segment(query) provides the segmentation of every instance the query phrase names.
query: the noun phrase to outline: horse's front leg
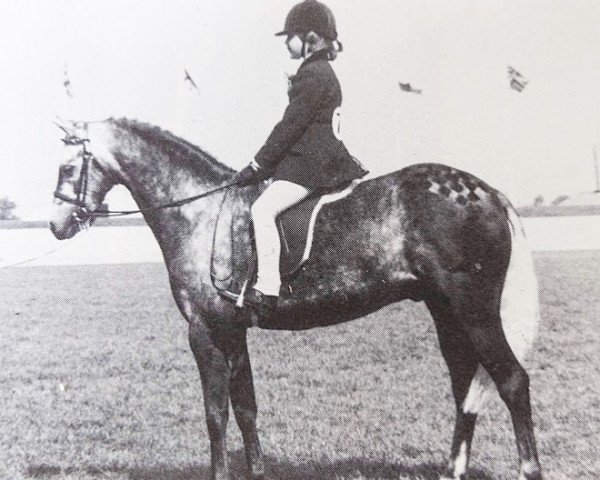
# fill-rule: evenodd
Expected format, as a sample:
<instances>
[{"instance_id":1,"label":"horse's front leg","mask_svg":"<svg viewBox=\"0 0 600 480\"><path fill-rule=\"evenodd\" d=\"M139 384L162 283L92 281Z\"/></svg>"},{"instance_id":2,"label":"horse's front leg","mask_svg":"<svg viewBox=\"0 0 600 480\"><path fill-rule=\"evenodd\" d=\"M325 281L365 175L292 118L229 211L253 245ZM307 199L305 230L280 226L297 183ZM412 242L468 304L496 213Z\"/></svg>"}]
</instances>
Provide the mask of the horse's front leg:
<instances>
[{"instance_id":1,"label":"horse's front leg","mask_svg":"<svg viewBox=\"0 0 600 480\"><path fill-rule=\"evenodd\" d=\"M230 383L230 397L235 417L242 434L245 448L246 457L252 480L259 480L264 478L265 472L264 463L256 426L257 407L250 361L247 348L246 333L244 332L243 337L238 338L232 358L232 371Z\"/></svg>"},{"instance_id":2,"label":"horse's front leg","mask_svg":"<svg viewBox=\"0 0 600 480\"><path fill-rule=\"evenodd\" d=\"M211 453L211 480L229 480L229 475L226 441L226 432L229 410L229 384L231 372L230 364L227 353L227 333L210 329L205 321L199 318L190 320L189 331L189 337L190 345L198 366L202 383L206 419L210 441Z\"/></svg>"}]
</instances>

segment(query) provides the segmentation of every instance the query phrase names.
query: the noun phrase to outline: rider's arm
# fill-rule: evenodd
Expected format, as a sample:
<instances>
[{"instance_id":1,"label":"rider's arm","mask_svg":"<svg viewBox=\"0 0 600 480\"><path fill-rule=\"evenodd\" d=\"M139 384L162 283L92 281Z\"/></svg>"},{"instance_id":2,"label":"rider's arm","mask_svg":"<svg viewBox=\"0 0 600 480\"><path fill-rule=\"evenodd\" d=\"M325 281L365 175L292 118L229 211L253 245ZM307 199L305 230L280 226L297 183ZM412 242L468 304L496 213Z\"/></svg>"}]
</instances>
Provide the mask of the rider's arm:
<instances>
[{"instance_id":1,"label":"rider's arm","mask_svg":"<svg viewBox=\"0 0 600 480\"><path fill-rule=\"evenodd\" d=\"M255 160L263 169L272 170L282 160L286 152L301 138L317 112L327 91L327 87L315 71L307 68L298 72L293 80L289 94L290 102L285 111L282 119L274 128L263 146L255 156Z\"/></svg>"}]
</instances>

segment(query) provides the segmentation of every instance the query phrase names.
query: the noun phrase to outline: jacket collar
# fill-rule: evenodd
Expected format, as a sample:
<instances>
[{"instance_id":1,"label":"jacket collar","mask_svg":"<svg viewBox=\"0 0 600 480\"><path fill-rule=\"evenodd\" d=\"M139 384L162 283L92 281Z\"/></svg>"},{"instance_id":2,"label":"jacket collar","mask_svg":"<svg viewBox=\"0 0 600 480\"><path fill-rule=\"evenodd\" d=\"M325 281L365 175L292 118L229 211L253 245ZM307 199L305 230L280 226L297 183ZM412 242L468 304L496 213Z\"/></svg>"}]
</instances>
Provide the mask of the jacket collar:
<instances>
[{"instance_id":1,"label":"jacket collar","mask_svg":"<svg viewBox=\"0 0 600 480\"><path fill-rule=\"evenodd\" d=\"M310 63L314 61L321 60L328 60L328 54L327 50L319 50L303 61L299 68L301 68Z\"/></svg>"}]
</instances>

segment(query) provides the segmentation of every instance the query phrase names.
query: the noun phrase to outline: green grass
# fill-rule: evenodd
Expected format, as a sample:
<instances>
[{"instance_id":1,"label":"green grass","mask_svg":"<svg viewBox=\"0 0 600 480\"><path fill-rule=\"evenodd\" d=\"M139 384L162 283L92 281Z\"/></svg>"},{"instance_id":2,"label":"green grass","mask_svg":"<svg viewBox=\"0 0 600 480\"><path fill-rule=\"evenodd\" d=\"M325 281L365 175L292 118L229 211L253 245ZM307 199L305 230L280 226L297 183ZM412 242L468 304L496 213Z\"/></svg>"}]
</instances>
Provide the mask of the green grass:
<instances>
[{"instance_id":1,"label":"green grass","mask_svg":"<svg viewBox=\"0 0 600 480\"><path fill-rule=\"evenodd\" d=\"M198 374L187 344L187 328L172 302L163 265L146 265L38 267L0 270L0 479L79 479L182 480L209 477L209 452ZM297 333L251 330L249 338L259 405L259 428L271 480L363 479L435 479L449 449L453 415L448 376L438 348L432 322L422 305L406 302L385 309L366 318L337 327ZM597 390L600 383L600 281L600 252L541 254L536 259L541 288L543 323L531 364L532 396L541 458L547 479L590 479L600 477L600 401ZM474 441L473 478L481 480L516 479L517 461L512 429L505 407L495 398L481 416ZM240 434L232 418L229 435L234 477L243 478L245 471Z\"/></svg>"}]
</instances>

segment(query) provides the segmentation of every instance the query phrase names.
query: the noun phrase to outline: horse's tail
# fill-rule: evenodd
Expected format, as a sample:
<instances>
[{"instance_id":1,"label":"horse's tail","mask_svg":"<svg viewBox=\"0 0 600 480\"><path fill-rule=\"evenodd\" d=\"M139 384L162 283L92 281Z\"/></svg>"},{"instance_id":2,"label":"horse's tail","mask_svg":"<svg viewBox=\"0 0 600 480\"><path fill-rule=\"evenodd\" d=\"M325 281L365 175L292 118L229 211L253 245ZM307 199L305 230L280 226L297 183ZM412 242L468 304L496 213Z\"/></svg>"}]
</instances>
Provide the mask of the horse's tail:
<instances>
[{"instance_id":1,"label":"horse's tail","mask_svg":"<svg viewBox=\"0 0 600 480\"><path fill-rule=\"evenodd\" d=\"M511 232L511 254L501 299L501 316L503 329L508 343L519 362L523 362L531 348L537 335L540 318L539 311L538 285L531 254L529 250L521 222L514 208L505 197L500 198L505 207ZM463 405L464 411L475 413L479 411L493 387L493 382L483 367L479 365L475 376L471 383L469 391Z\"/></svg>"}]
</instances>

